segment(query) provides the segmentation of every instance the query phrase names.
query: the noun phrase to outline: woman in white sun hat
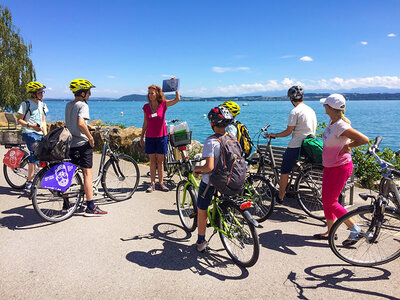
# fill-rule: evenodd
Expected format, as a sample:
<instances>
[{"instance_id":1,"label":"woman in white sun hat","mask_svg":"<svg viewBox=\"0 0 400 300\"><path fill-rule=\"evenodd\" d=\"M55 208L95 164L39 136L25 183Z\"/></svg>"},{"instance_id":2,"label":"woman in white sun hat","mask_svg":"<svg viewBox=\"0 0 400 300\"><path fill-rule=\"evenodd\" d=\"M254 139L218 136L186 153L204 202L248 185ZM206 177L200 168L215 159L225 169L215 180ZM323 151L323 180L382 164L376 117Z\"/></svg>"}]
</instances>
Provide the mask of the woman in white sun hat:
<instances>
[{"instance_id":1,"label":"woman in white sun hat","mask_svg":"<svg viewBox=\"0 0 400 300\"><path fill-rule=\"evenodd\" d=\"M353 170L353 165L351 155L351 148L352 148L368 143L368 137L351 127L351 122L344 116L346 103L345 98L340 94L331 94L329 97L321 99L320 103L324 105L326 113L330 118L329 124L323 134L323 163L324 167L322 189L322 197L323 207L328 229L326 233L313 235L317 239L327 239L331 227L336 219L347 213L346 209L338 203L338 198L347 180L350 176ZM347 225L350 229L350 237L342 243L345 245L356 242L360 228L350 220Z\"/></svg>"}]
</instances>

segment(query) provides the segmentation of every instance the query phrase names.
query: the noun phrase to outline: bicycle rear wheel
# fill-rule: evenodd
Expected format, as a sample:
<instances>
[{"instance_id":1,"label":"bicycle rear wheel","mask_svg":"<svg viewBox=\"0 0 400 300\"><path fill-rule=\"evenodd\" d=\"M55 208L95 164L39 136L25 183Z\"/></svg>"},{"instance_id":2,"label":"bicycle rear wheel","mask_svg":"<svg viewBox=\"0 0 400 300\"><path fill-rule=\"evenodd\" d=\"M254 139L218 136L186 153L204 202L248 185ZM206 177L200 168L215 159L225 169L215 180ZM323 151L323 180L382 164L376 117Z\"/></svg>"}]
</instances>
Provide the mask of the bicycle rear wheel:
<instances>
[{"instance_id":1,"label":"bicycle rear wheel","mask_svg":"<svg viewBox=\"0 0 400 300\"><path fill-rule=\"evenodd\" d=\"M374 216L374 205L360 207L344 215L336 221L331 229L329 237L329 244L331 249L337 257L344 261L354 265L363 266L374 266L386 263L392 261L400 256L400 215L398 211L391 207L386 207L382 223L378 222ZM358 240L353 245L345 246L341 243L349 237L350 232L345 222L351 220L362 230Z\"/></svg>"},{"instance_id":2,"label":"bicycle rear wheel","mask_svg":"<svg viewBox=\"0 0 400 300\"><path fill-rule=\"evenodd\" d=\"M192 184L185 185L189 182L187 181L182 181L178 183L176 190L176 202L180 220L182 224L186 231L192 232L196 229L197 225L197 206L196 201L197 201L195 193Z\"/></svg>"},{"instance_id":3,"label":"bicycle rear wheel","mask_svg":"<svg viewBox=\"0 0 400 300\"><path fill-rule=\"evenodd\" d=\"M245 189L244 190L243 195L245 199L249 199L253 205L248 209L252 215L257 222L262 222L266 220L271 214L273 212L275 200L274 200L272 188L268 180L261 176L250 174L246 179Z\"/></svg>"},{"instance_id":4,"label":"bicycle rear wheel","mask_svg":"<svg viewBox=\"0 0 400 300\"><path fill-rule=\"evenodd\" d=\"M299 203L303 210L310 216L317 219L324 219L324 216L322 200L322 181L323 167L319 165L313 165L310 167L303 171L305 172L300 173L296 180L295 185L295 192L297 195Z\"/></svg>"},{"instance_id":5,"label":"bicycle rear wheel","mask_svg":"<svg viewBox=\"0 0 400 300\"><path fill-rule=\"evenodd\" d=\"M219 232L222 243L225 249L236 264L243 267L251 267L257 262L259 255L259 242L255 227L250 223L243 213L243 212L233 201L228 201L221 204L222 218L219 218L219 227L223 232Z\"/></svg>"},{"instance_id":6,"label":"bicycle rear wheel","mask_svg":"<svg viewBox=\"0 0 400 300\"><path fill-rule=\"evenodd\" d=\"M7 182L12 188L17 189L23 189L25 186L26 181L28 177L28 154L26 153L22 159L18 167L14 169L9 168L9 167L4 164L3 165L3 173L5 178Z\"/></svg>"},{"instance_id":7,"label":"bicycle rear wheel","mask_svg":"<svg viewBox=\"0 0 400 300\"><path fill-rule=\"evenodd\" d=\"M398 209L400 209L400 203L396 196L395 189L400 192L399 188L400 184L400 176L396 173L392 173L394 183L393 183L389 180L385 178L382 178L379 185L379 191L388 201L389 205L396 207Z\"/></svg>"},{"instance_id":8,"label":"bicycle rear wheel","mask_svg":"<svg viewBox=\"0 0 400 300\"><path fill-rule=\"evenodd\" d=\"M106 195L111 199L117 201L121 201L126 200L132 197L138 186L140 175L139 169L137 164L135 160L129 156L124 154L118 154L117 159L110 158L105 165L102 180L102 186Z\"/></svg>"},{"instance_id":9,"label":"bicycle rear wheel","mask_svg":"<svg viewBox=\"0 0 400 300\"><path fill-rule=\"evenodd\" d=\"M83 188L83 182L77 171L75 173L70 187L64 192L41 188L41 183L46 173L51 167L45 167L34 178L32 186L32 202L35 210L42 219L51 222L59 222L67 219L73 215L77 208L82 198Z\"/></svg>"}]
</instances>

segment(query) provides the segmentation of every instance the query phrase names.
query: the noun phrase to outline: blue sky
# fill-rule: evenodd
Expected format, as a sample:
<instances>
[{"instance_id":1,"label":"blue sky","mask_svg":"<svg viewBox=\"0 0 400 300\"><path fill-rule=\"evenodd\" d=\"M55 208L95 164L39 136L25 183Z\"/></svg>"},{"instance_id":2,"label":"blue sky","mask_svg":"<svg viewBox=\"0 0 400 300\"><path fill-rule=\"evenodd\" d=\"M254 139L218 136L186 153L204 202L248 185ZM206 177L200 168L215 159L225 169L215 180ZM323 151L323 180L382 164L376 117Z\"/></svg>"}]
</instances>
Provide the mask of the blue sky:
<instances>
[{"instance_id":1,"label":"blue sky","mask_svg":"<svg viewBox=\"0 0 400 300\"><path fill-rule=\"evenodd\" d=\"M7 6L11 10L14 25L19 28L25 41L32 43L32 58L37 74L37 79L48 87L46 97L71 97L67 86L73 78L86 78L98 87L93 91L94 96L117 97L133 93L146 93L147 86L154 83L161 85L163 79L173 75L181 79L181 94L185 96L227 96L270 92L286 89L296 83L302 84L306 91L378 87L400 89L400 0L378 1L324 1L318 0L296 1L155 1L87 0L76 1L48 0L0 0L0 4Z\"/></svg>"}]
</instances>

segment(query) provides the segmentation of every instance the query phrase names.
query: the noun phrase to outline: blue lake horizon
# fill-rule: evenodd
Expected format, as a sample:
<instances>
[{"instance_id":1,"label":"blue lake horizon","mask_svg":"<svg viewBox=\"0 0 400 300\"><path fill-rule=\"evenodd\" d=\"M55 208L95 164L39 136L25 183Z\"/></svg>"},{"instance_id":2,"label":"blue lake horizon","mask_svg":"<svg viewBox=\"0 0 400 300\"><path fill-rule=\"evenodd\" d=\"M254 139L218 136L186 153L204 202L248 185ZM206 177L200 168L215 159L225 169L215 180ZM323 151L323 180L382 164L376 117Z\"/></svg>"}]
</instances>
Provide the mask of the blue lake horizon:
<instances>
[{"instance_id":1,"label":"blue lake horizon","mask_svg":"<svg viewBox=\"0 0 400 300\"><path fill-rule=\"evenodd\" d=\"M379 135L383 137L382 146L391 148L396 151L400 148L400 127L398 123L400 112L400 101L394 100L355 100L347 102L346 115L351 121L353 128L360 131L372 139ZM270 132L274 133L282 131L286 128L289 114L294 106L288 101L237 101L241 107L241 112L236 118L248 127L252 139L262 127L270 123ZM119 123L127 126L142 127L144 114L142 108L146 101L121 101L115 100L109 101L99 100L88 101L91 120L100 119L104 122ZM192 133L192 138L203 143L206 138L213 133L206 116L211 108L217 106L220 101L182 101L167 109L166 120L179 119L186 120ZM65 119L65 106L68 100L45 100L49 109L47 117L48 121L52 122ZM305 103L314 109L319 123L323 122L327 123L329 119L319 101L305 101ZM280 146L286 146L289 141L290 137L276 139L273 144ZM245 102L249 105L244 106ZM263 143L267 142L260 139Z\"/></svg>"}]
</instances>

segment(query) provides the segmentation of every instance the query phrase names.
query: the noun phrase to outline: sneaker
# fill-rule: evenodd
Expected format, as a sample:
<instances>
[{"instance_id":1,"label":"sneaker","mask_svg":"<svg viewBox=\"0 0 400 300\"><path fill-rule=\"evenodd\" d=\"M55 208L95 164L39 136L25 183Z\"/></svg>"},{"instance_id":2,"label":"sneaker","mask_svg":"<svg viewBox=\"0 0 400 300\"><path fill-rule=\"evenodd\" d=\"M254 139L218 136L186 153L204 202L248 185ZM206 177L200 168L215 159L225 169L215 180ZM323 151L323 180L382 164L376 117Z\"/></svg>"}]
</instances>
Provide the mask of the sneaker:
<instances>
[{"instance_id":1,"label":"sneaker","mask_svg":"<svg viewBox=\"0 0 400 300\"><path fill-rule=\"evenodd\" d=\"M363 236L362 232L351 231L349 237L345 240L342 243L342 245L346 247L351 246L357 243Z\"/></svg>"},{"instance_id":2,"label":"sneaker","mask_svg":"<svg viewBox=\"0 0 400 300\"><path fill-rule=\"evenodd\" d=\"M196 243L197 249L199 252L203 252L208 246L208 242L205 240L200 243Z\"/></svg>"},{"instance_id":3,"label":"sneaker","mask_svg":"<svg viewBox=\"0 0 400 300\"><path fill-rule=\"evenodd\" d=\"M283 199L280 199L279 196L278 192L275 196L275 199L276 203L281 204L283 204Z\"/></svg>"},{"instance_id":4,"label":"sneaker","mask_svg":"<svg viewBox=\"0 0 400 300\"><path fill-rule=\"evenodd\" d=\"M31 181L27 181L25 185L25 193L26 191L29 195L31 192L32 183Z\"/></svg>"},{"instance_id":5,"label":"sneaker","mask_svg":"<svg viewBox=\"0 0 400 300\"><path fill-rule=\"evenodd\" d=\"M162 183L161 185L160 182L158 186L159 190L160 190L164 192L169 192L169 189Z\"/></svg>"},{"instance_id":6,"label":"sneaker","mask_svg":"<svg viewBox=\"0 0 400 300\"><path fill-rule=\"evenodd\" d=\"M146 192L149 193L153 192L155 189L155 185L153 184L149 184L151 185L147 188Z\"/></svg>"},{"instance_id":7,"label":"sneaker","mask_svg":"<svg viewBox=\"0 0 400 300\"><path fill-rule=\"evenodd\" d=\"M88 208L86 208L84 215L85 216L89 217L96 216L101 216L107 214L107 212L102 210L97 206L94 206L96 207L92 210L91 210Z\"/></svg>"}]
</instances>

